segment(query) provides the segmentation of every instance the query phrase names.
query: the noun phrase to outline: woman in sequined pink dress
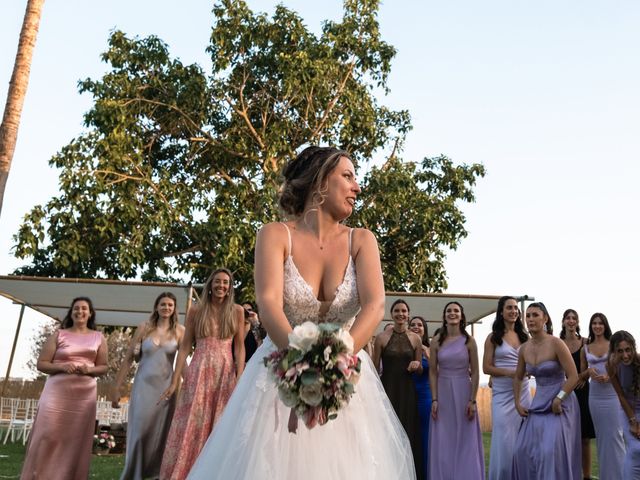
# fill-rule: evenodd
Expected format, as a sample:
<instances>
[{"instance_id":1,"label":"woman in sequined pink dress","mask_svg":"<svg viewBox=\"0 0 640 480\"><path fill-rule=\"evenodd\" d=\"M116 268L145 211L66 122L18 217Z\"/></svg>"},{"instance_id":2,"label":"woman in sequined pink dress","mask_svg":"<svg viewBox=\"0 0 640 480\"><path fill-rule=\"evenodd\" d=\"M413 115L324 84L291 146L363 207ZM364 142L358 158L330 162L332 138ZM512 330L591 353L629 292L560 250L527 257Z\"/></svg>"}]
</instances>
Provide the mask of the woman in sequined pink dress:
<instances>
[{"instance_id":1,"label":"woman in sequined pink dress","mask_svg":"<svg viewBox=\"0 0 640 480\"><path fill-rule=\"evenodd\" d=\"M160 478L182 480L186 477L228 401L235 386L237 378L243 373L245 361L244 336L244 309L234 302L233 276L229 270L221 268L213 272L204 285L201 297L203 303L188 311L184 336L180 344L177 360L170 387L162 394L160 401L167 401L177 390L187 357L195 342L195 351L184 375L184 383L181 390L169 433L161 468Z\"/></svg>"},{"instance_id":2,"label":"woman in sequined pink dress","mask_svg":"<svg viewBox=\"0 0 640 480\"><path fill-rule=\"evenodd\" d=\"M62 323L61 328L46 341L37 362L38 370L49 375L39 401L39 406L27 447L27 451L20 479L87 480L89 473L96 413L97 377L107 372L107 344L102 334L95 330L95 312L90 298L80 297L73 300L70 308Z\"/></svg>"}]
</instances>

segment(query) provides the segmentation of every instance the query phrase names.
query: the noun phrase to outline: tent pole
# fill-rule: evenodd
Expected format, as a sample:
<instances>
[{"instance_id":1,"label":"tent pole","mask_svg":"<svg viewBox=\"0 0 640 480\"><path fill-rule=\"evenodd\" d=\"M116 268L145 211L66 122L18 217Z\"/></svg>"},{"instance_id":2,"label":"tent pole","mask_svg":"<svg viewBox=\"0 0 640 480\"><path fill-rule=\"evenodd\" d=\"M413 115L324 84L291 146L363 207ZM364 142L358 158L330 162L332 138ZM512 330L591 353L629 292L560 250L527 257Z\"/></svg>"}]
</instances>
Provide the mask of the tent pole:
<instances>
[{"instance_id":1,"label":"tent pole","mask_svg":"<svg viewBox=\"0 0 640 480\"><path fill-rule=\"evenodd\" d=\"M22 303L20 313L12 348L8 365L5 377L2 388L2 395L4 397L9 377L16 348L22 321L25 309L25 304Z\"/></svg>"},{"instance_id":2,"label":"tent pole","mask_svg":"<svg viewBox=\"0 0 640 480\"><path fill-rule=\"evenodd\" d=\"M186 315L191 307L193 291L193 287L190 282L188 293L186 305L185 318L186 320Z\"/></svg>"}]
</instances>

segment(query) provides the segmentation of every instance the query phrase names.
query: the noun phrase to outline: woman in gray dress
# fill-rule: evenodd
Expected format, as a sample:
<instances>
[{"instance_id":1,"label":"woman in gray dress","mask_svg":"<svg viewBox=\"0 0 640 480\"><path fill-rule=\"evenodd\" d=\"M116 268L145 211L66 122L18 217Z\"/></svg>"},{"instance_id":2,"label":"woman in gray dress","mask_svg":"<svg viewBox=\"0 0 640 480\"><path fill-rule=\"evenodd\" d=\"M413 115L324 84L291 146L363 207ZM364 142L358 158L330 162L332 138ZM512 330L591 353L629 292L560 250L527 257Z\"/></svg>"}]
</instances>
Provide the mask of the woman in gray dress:
<instances>
[{"instance_id":1,"label":"woman in gray dress","mask_svg":"<svg viewBox=\"0 0 640 480\"><path fill-rule=\"evenodd\" d=\"M178 323L178 317L176 309L176 298L170 291L159 295L155 302L153 312L149 320L142 323L135 332L126 355L118 372L112 391L112 407L119 408L120 389L134 360L139 361L130 398L129 406L125 465L120 480L139 480L159 477L164 449L172 418L175 405L175 397L159 403L158 399L171 383L175 355L184 333L184 327Z\"/></svg>"}]
</instances>

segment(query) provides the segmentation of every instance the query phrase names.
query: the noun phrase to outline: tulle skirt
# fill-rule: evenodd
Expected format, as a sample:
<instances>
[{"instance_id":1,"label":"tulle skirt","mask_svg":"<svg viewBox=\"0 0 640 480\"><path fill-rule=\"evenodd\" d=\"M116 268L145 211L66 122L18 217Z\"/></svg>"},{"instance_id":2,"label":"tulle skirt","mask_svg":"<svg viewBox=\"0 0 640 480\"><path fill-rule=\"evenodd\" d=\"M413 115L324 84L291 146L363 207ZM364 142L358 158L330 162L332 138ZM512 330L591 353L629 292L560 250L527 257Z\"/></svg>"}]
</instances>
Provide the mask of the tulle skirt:
<instances>
[{"instance_id":1,"label":"tulle skirt","mask_svg":"<svg viewBox=\"0 0 640 480\"><path fill-rule=\"evenodd\" d=\"M276 349L268 337L249 361L220 420L215 427L200 454L189 475L188 479L237 479L268 480L302 478L306 480L374 479L415 479L415 471L409 441L387 397L369 356L363 350L358 354L362 361L361 376L348 406L339 412L337 418L310 430L300 420L296 434L290 433L287 427L290 411L278 398L276 387L261 360Z\"/></svg>"}]
</instances>

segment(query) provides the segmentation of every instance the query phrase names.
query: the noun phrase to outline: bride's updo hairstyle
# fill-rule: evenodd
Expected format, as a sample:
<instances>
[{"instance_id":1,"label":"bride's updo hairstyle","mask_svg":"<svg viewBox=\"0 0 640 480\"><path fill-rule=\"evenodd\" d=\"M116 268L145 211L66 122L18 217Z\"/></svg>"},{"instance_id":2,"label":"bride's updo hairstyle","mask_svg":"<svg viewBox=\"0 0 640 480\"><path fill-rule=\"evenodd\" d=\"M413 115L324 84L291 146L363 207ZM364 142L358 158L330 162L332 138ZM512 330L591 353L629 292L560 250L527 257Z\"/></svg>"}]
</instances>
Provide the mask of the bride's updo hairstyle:
<instances>
[{"instance_id":1,"label":"bride's updo hairstyle","mask_svg":"<svg viewBox=\"0 0 640 480\"><path fill-rule=\"evenodd\" d=\"M323 203L324 197L325 180L338 164L341 157L351 158L346 151L331 147L308 146L296 158L287 164L282 172L283 182L279 198L279 204L284 213L290 216L296 217L301 215L309 198L313 197L312 206L317 207Z\"/></svg>"}]
</instances>

